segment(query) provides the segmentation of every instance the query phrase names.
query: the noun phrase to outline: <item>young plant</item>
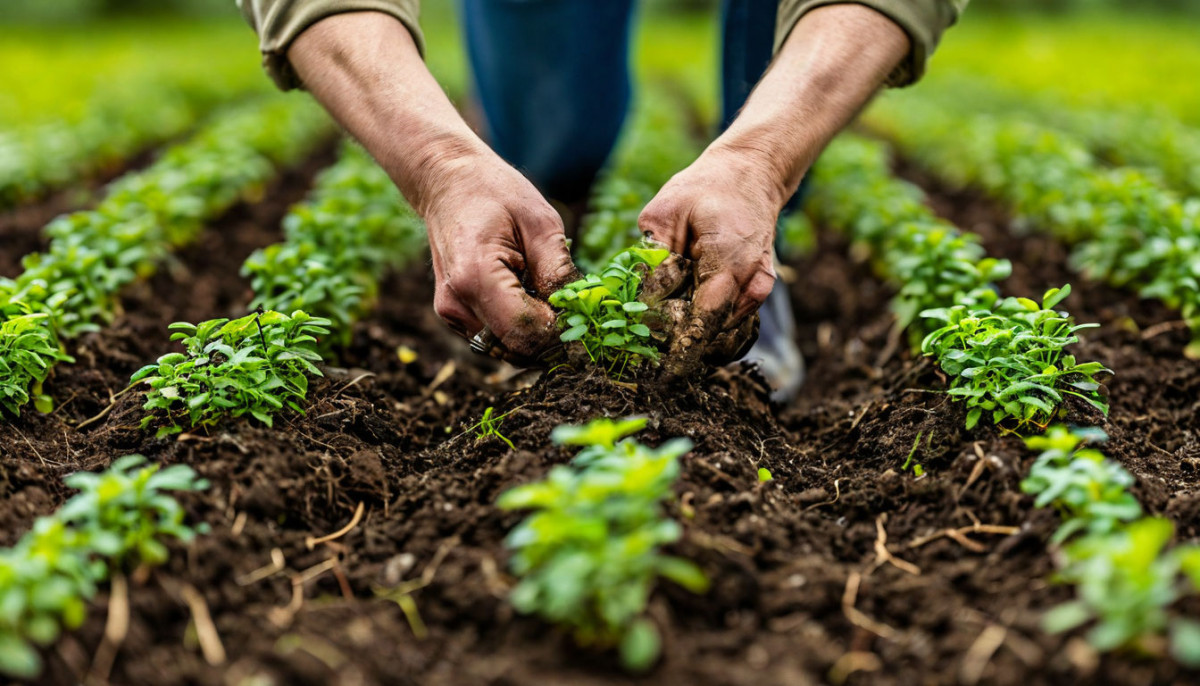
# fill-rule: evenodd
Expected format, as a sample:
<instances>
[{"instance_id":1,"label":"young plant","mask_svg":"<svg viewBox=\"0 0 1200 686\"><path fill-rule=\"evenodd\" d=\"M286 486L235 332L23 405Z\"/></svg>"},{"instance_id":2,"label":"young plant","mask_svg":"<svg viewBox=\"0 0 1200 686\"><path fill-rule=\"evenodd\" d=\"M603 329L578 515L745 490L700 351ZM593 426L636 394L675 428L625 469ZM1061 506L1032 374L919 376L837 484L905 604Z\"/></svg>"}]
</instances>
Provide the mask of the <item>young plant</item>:
<instances>
[{"instance_id":1,"label":"young plant","mask_svg":"<svg viewBox=\"0 0 1200 686\"><path fill-rule=\"evenodd\" d=\"M314 350L319 337L329 334L329 320L311 317L301 310L289 316L270 310L234 320L218 319L199 324L177 323L171 325L172 339L183 342L186 352L168 354L137 372L130 382L145 382L150 388L144 408L151 412L142 422L143 429L161 422L156 436L160 438L191 428L212 426L226 416L237 418L248 414L271 427L274 415L288 409L302 414L310 376L322 376L316 364L323 360Z\"/></svg>"},{"instance_id":2,"label":"young plant","mask_svg":"<svg viewBox=\"0 0 1200 686\"><path fill-rule=\"evenodd\" d=\"M293 208L284 220L285 241L255 252L246 260L241 274L250 277L255 295L251 307L282 311L302 310L333 321L333 334L321 343L347 345L351 339L352 325L373 307L385 272L417 257L426 246L424 227L383 169L358 145L347 142L337 163L320 174L309 200Z\"/></svg>"},{"instance_id":3,"label":"young plant","mask_svg":"<svg viewBox=\"0 0 1200 686\"><path fill-rule=\"evenodd\" d=\"M14 547L0 551L0 672L16 678L34 679L41 671L41 660L35 646L51 645L64 629L76 629L86 619L87 602L95 595L98 584L108 578L110 570L141 565L159 565L167 560L166 537L190 542L198 530L184 524L184 511L167 491L198 491L208 487L189 466L175 465L162 469L157 465L147 465L144 457L136 455L118 459L102 474L80 472L66 478L67 485L81 490L52 515L38 519Z\"/></svg>"},{"instance_id":4,"label":"young plant","mask_svg":"<svg viewBox=\"0 0 1200 686\"><path fill-rule=\"evenodd\" d=\"M1131 475L1088 444L1106 440L1104 432L1097 429L1070 429L1055 425L1043 435L1025 438L1027 446L1041 451L1031 471L1021 485L1023 491L1035 495L1037 507L1055 506L1065 520L1050 541L1062 547L1059 580L1077 586L1077 598L1052 609L1042 618L1045 630L1056 633L1093 623L1086 637L1097 650L1108 651L1125 647L1147 650L1153 638L1167 633L1172 654L1185 665L1200 666L1200 623L1174 615L1169 607L1185 595L1200 592L1200 546L1185 545L1167 548L1175 529L1168 520L1143 516L1140 505L1128 490L1134 481Z\"/></svg>"},{"instance_id":5,"label":"young plant","mask_svg":"<svg viewBox=\"0 0 1200 686\"><path fill-rule=\"evenodd\" d=\"M53 400L42 391L42 385L50 375L54 365L61 361L73 362L72 358L64 353L50 324L50 316L45 313L36 313L28 306L19 302L10 301L6 304L0 299L0 408L14 415L19 415L21 407L32 401L40 412L50 412L53 408Z\"/></svg>"},{"instance_id":6,"label":"young plant","mask_svg":"<svg viewBox=\"0 0 1200 686\"><path fill-rule=\"evenodd\" d=\"M927 335L920 346L924 355L935 357L942 370L951 377L949 395L964 399L968 408L966 427L972 429L986 412L996 424L1011 418L1019 429L1029 424L1045 426L1056 413L1066 394L1079 397L1106 415L1108 408L1107 400L1099 392L1098 373L1112 373L1097 362L1078 363L1073 355L1065 354L1066 347L1078 341L1076 331L1097 326L1093 324L1074 325L1067 314L1051 309L1071 292L1069 285L1046 292L1040 305L1026 298L1007 298L988 309L973 309L963 305L923 311L923 317L942 323L941 327Z\"/></svg>"},{"instance_id":7,"label":"young plant","mask_svg":"<svg viewBox=\"0 0 1200 686\"><path fill-rule=\"evenodd\" d=\"M659 353L649 327L643 323L643 315L650 307L637 299L643 279L670 255L667 249L645 244L627 249L615 256L599 274L591 274L566 286L550 296L549 303L562 311L557 322L562 332L560 338L565 343L579 342L593 363L604 366L610 375L620 379L628 368L637 366L643 361L657 362Z\"/></svg>"},{"instance_id":8,"label":"young plant","mask_svg":"<svg viewBox=\"0 0 1200 686\"><path fill-rule=\"evenodd\" d=\"M662 503L673 497L671 488L679 473L678 458L692 448L687 439L672 439L655 450L627 437L645 426L645 419L633 418L616 422L603 418L582 426L559 426L551 436L556 444L584 447L569 466L555 466L544 480L517 487L502 494L497 503L502 510L527 509L535 511L510 532L505 544L514 551L510 568L521 579L509 598L519 612L533 613L570 630L579 645L617 646L624 666L637 671L648 669L658 657L662 643L656 627L643 614L656 580L662 576L698 594L707 591L708 579L692 561L660 554L659 546L677 541L682 533L679 524L662 513Z\"/></svg>"},{"instance_id":9,"label":"young plant","mask_svg":"<svg viewBox=\"0 0 1200 686\"><path fill-rule=\"evenodd\" d=\"M502 434L500 430L504 420L512 413L512 411L499 415L495 415L495 407L489 406L484 412L479 423L478 423L471 429L476 431L476 440L479 441L494 437L506 444L511 449L516 449L511 440Z\"/></svg>"},{"instance_id":10,"label":"young plant","mask_svg":"<svg viewBox=\"0 0 1200 686\"><path fill-rule=\"evenodd\" d=\"M1045 435L1026 438L1028 447L1043 450L1032 467L1029 475L1021 483L1022 491L1036 495L1035 507L1055 506L1065 520L1051 540L1058 545L1077 533L1106 534L1115 531L1122 524L1142 517L1142 508L1129 489L1134 483L1134 477L1118 464L1106 458L1099 450L1082 446L1089 443L1105 441L1108 437L1099 429L1068 429L1055 425Z\"/></svg>"}]
</instances>

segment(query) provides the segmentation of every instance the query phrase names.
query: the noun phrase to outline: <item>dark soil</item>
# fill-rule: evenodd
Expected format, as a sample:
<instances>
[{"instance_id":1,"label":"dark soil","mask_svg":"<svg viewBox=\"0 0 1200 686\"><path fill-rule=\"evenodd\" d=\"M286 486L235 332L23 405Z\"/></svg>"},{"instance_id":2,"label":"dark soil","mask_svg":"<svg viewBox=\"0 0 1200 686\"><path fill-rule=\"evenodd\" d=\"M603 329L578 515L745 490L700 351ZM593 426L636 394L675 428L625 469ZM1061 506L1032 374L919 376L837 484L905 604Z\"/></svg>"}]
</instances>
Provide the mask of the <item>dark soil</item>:
<instances>
[{"instance_id":1,"label":"dark soil","mask_svg":"<svg viewBox=\"0 0 1200 686\"><path fill-rule=\"evenodd\" d=\"M191 517L213 528L156 571L131 576L131 624L110 675L113 684L716 684L1187 683L1195 679L1166 660L1094 655L1079 638L1044 635L1038 626L1041 611L1071 596L1069 589L1046 583L1053 566L1045 541L1058 522L1054 513L1034 510L1017 485L1033 459L1017 439L987 428L964 432L962 410L937 391L945 386L934 368L890 342L889 293L832 237L824 235L815 254L794 265L792 289L811 380L790 408L772 407L754 373L722 370L684 387L625 386L563 370L542 378L511 375L466 353L429 311L432 289L428 270L417 264L387 284L379 311L356 328L354 342L315 390L307 415L281 419L274 430L240 421L210 432L157 442L138 430L140 400L136 391L120 396L109 414L80 429L79 423L102 412L134 369L171 348L164 328L171 321L237 313L247 297L236 270L251 248L273 240L283 208L303 193L304 179L292 178L260 208L242 207L215 227L205 246L181 255L178 267L130 294L126 314L113 327L79 342L79 364L61 369L52 386L62 403L57 413L0 425L0 543L9 544L66 497L60 476L77 469L99 469L126 452L140 452L157 462L190 464L214 484L208 492L183 497ZM647 443L685 435L694 441L670 509L686 529L674 552L696 559L714 582L701 598L664 583L651 602L650 615L664 630L664 658L656 670L639 679L622 673L611 654L580 649L540 621L515 614L504 598L511 584L502 538L520 517L492 505L503 489L540 477L572 455L547 441L553 425L633 412L648 415ZM1179 330L1144 337L1178 315L1149 307L1126 294L1080 283L1067 305L1079 319L1101 322L1079 351L1114 368L1109 452L1139 476L1138 493L1150 511L1170 517L1190 537L1197 526L1196 382L1180 354L1187 335ZM935 207L985 236L992 253L1029 261L1005 286L1013 292L1033 292L1065 280L1061 247L1011 238L1005 216L980 197L935 188ZM108 598L100 597L86 625L48 651L44 683L76 683L86 674L103 636ZM495 439L477 441L469 427L490 405L510 414L501 428L516 450ZM200 592L224 657L201 650L190 589ZM310 547L305 540L345 528L361 504L364 514L346 534ZM417 360L403 365L395 352L401 344L417 352ZM1015 534L972 531L974 524L1014 528ZM911 452L926 476L900 469ZM757 468L770 468L776 480L759 485ZM1103 421L1079 410L1078 422Z\"/></svg>"}]
</instances>

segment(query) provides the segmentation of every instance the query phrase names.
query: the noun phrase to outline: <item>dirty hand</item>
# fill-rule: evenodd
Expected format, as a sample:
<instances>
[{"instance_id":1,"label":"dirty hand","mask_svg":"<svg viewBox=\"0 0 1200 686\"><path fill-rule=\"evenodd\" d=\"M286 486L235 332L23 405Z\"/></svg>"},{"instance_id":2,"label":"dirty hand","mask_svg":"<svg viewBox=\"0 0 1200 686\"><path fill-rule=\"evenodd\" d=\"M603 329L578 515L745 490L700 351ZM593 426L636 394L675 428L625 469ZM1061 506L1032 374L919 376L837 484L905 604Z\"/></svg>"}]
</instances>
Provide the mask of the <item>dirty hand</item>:
<instances>
[{"instance_id":1,"label":"dirty hand","mask_svg":"<svg viewBox=\"0 0 1200 686\"><path fill-rule=\"evenodd\" d=\"M750 156L732 148L712 146L697 161L671 179L638 218L640 228L651 237L695 261L696 287L687 317L686 335L677 336L670 353L684 369L693 365L709 346L728 331L744 329L770 292L775 279L773 248L776 219L785 199L785 190Z\"/></svg>"},{"instance_id":2,"label":"dirty hand","mask_svg":"<svg viewBox=\"0 0 1200 686\"><path fill-rule=\"evenodd\" d=\"M470 338L487 327L497 339L492 355L518 364L532 362L542 352L558 342L554 313L545 301L551 293L579 276L568 251L562 219L528 180L491 151L484 148L450 156L443 156L426 171L422 206L418 208L427 225L436 285L434 306L437 313L457 334Z\"/></svg>"}]
</instances>

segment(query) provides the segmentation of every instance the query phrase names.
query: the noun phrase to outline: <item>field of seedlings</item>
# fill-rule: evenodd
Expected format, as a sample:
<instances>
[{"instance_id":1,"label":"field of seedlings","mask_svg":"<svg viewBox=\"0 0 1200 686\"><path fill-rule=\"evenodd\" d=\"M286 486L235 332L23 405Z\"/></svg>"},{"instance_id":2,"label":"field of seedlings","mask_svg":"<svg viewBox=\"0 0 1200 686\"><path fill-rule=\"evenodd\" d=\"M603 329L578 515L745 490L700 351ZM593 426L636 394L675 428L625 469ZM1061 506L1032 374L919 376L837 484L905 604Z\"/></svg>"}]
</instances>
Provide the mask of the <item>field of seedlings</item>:
<instances>
[{"instance_id":1,"label":"field of seedlings","mask_svg":"<svg viewBox=\"0 0 1200 686\"><path fill-rule=\"evenodd\" d=\"M423 223L379 166L304 92L277 93L259 68L253 33L233 16L221 20L125 19L56 27L0 26L0 677L0 683L152 685L617 684L1185 684L1200 681L1200 182L1200 15L991 14L984 8L950 31L924 82L880 97L816 162L802 207L780 220L780 277L788 284L809 377L794 402L775 403L752 365L710 366L681 380L662 375L691 286L687 261L639 238L637 215L663 184L705 148L717 118L715 13L649 10L636 40L638 92L619 144L592 193L573 248L584 278L551 295L564 347L545 369L519 370L475 353L433 314L433 279ZM469 83L451 16L429 11L429 63L455 101L470 109Z\"/></svg>"}]
</instances>

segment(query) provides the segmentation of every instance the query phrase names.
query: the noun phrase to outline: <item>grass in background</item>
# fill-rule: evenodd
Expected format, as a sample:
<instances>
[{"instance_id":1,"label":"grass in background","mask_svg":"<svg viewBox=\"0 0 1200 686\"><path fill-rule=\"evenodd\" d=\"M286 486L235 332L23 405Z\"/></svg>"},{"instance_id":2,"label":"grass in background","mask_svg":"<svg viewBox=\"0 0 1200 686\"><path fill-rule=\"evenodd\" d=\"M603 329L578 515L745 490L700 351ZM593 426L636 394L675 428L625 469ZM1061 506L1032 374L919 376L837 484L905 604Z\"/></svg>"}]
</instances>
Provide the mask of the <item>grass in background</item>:
<instances>
[{"instance_id":1,"label":"grass in background","mask_svg":"<svg viewBox=\"0 0 1200 686\"><path fill-rule=\"evenodd\" d=\"M231 90L267 89L271 86L263 75L253 33L235 14L228 20L204 21L162 18L113 20L83 24L27 26L0 25L0 127L8 128L57 119L77 121L86 116L94 100L121 97L138 98L137 91L123 92L124 84L143 84L161 79L174 82L218 78L230 80Z\"/></svg>"},{"instance_id":2,"label":"grass in background","mask_svg":"<svg viewBox=\"0 0 1200 686\"><path fill-rule=\"evenodd\" d=\"M1079 105L1164 108L1186 122L1200 123L1200 12L1174 14L1121 12L1054 15L1028 14L1000 15L984 12L972 12L969 7L960 25L950 29L929 68L931 80L942 74L968 74L982 76L1008 87L1034 92L1049 92Z\"/></svg>"}]
</instances>

